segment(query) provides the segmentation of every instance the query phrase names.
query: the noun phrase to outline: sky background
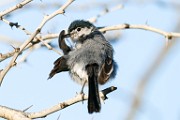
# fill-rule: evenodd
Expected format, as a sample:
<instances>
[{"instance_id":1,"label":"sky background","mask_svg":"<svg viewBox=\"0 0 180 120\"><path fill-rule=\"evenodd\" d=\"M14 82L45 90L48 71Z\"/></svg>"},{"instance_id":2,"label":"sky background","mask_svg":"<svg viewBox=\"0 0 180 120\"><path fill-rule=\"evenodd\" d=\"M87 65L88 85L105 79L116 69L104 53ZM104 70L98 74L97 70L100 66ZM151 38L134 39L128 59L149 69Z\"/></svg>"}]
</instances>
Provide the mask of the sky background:
<instances>
[{"instance_id":1,"label":"sky background","mask_svg":"<svg viewBox=\"0 0 180 120\"><path fill-rule=\"evenodd\" d=\"M115 86L119 89L107 95L110 98L102 103L102 108L100 113L89 115L87 109L87 101L80 102L60 111L41 119L50 120L56 120L60 114L60 120L85 120L126 120L132 105L138 85L161 52L166 44L164 36L149 31L134 29L128 29L111 32L111 35L120 33L119 39L111 43L115 51L114 58L119 66L116 78L107 83L106 85L100 86L100 91L101 90L110 86ZM68 73L62 73L58 74L51 79L47 81L48 75L53 67L53 63L59 56L58 54L44 47L42 47L32 52L27 58L27 62L18 64L17 66L12 68L5 77L2 85L0 88L0 105L22 110L32 105L34 106L27 111L30 112L35 112L47 108L74 97L81 90L81 86L77 84L70 78ZM123 8L100 17L96 23L93 23L97 26L108 26L121 24L125 23L132 24L148 25L169 32L180 32L180 13L180 3L176 0L136 0L132 1L128 0L94 0L90 1L76 0L67 9L65 15L58 15L47 23L43 28L41 34L54 33L59 33L62 29L66 29L73 20L80 19L89 19L98 14L106 8L112 8L120 4L124 6ZM141 105L137 110L136 114L133 120L180 120L180 79L179 81L180 75L180 44L179 39L173 39L175 42L172 47L168 50L163 59L150 76L143 92L143 97L141 100ZM38 1L40 0L32 2L23 8L12 13L7 19L12 22L17 22L31 32L33 32L42 20L44 15L50 14L58 8L55 3L61 4L65 3L65 0L54 0L50 1L46 0ZM4 53L12 51L13 49L11 45L18 47L13 43L6 43L7 40L13 40L22 42L30 38L24 32L14 27L12 28L0 20L0 53ZM0 12L20 2L19 0L0 0ZM0 63L0 70L6 67L11 59L11 58ZM57 45L57 39L52 39L52 45ZM29 51L25 51L23 55L18 57L19 59ZM85 92L87 93L87 88L85 88Z\"/></svg>"}]
</instances>

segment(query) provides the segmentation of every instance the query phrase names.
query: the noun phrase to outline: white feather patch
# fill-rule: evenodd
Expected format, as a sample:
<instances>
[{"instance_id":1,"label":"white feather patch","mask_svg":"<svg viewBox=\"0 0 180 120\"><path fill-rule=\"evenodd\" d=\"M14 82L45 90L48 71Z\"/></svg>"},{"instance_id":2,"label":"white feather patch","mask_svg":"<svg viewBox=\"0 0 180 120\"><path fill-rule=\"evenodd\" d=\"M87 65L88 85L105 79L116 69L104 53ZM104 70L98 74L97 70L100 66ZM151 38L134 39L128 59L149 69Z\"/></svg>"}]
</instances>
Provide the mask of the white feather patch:
<instances>
[{"instance_id":1,"label":"white feather patch","mask_svg":"<svg viewBox=\"0 0 180 120\"><path fill-rule=\"evenodd\" d=\"M71 75L74 80L78 83L80 84L84 84L85 81L88 81L88 76L86 71L85 70L84 65L79 63L80 64L75 64L72 70L71 71Z\"/></svg>"}]
</instances>

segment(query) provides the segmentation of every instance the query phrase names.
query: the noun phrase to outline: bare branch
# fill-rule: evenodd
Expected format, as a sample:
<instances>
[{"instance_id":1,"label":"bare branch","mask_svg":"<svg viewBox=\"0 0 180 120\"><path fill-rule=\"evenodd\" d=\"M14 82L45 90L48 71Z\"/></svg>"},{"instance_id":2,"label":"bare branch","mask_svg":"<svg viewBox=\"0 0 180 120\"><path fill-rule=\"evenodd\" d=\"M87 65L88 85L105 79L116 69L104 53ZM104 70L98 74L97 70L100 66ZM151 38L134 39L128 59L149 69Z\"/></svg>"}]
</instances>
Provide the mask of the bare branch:
<instances>
[{"instance_id":1,"label":"bare branch","mask_svg":"<svg viewBox=\"0 0 180 120\"><path fill-rule=\"evenodd\" d=\"M46 117L48 115L63 109L76 103L81 101L86 100L88 99L88 95L85 95L81 93L79 94L77 94L74 98L67 100L64 102L60 103L56 105L41 111L37 112L28 113L28 112L17 110L10 108L2 106L0 106L0 117L2 117L6 119L15 120L29 120L39 118ZM100 92L99 91L100 96L103 100L107 99L107 94L111 93L112 92L117 89L116 87L112 86L110 87L105 89Z\"/></svg>"},{"instance_id":2,"label":"bare branch","mask_svg":"<svg viewBox=\"0 0 180 120\"><path fill-rule=\"evenodd\" d=\"M141 29L154 32L164 36L167 38L171 39L173 37L180 37L180 33L168 32L166 32L162 30L146 25L135 25L125 24L122 24L118 25L112 26L101 28L100 31L103 32L115 30L130 29ZM40 37L42 36L39 37L43 40L46 40L55 38L59 37L58 36L57 32L56 34L48 34L44 36ZM7 53L7 55L5 54L4 53L2 57L0 57L0 62L14 54L15 53ZM38 41L37 43L39 43Z\"/></svg>"},{"instance_id":3,"label":"bare branch","mask_svg":"<svg viewBox=\"0 0 180 120\"><path fill-rule=\"evenodd\" d=\"M121 25L117 25L101 28L100 31L103 32L115 30L131 29L140 29L154 32L159 34L165 36L168 40L173 38L174 37L180 38L178 37L180 37L180 33L168 32L164 31L160 29L155 28L147 25L137 25L123 24L119 24ZM58 37L58 34L49 34L41 37L42 40L46 40L56 38ZM0 57L0 62L14 55L14 51L11 52L6 54L2 54ZM38 41L37 41L33 43L33 45L36 44L40 42ZM29 46L33 46L31 45L30 45L25 49L29 48Z\"/></svg>"},{"instance_id":4,"label":"bare branch","mask_svg":"<svg viewBox=\"0 0 180 120\"><path fill-rule=\"evenodd\" d=\"M146 25L135 25L125 24L121 24L119 25L118 25L107 27L100 29L101 33L102 32L113 30L128 29L141 29L154 32L164 36L169 39L172 39L174 37L180 37L180 33L168 32L166 32L162 30L156 28Z\"/></svg>"},{"instance_id":5,"label":"bare branch","mask_svg":"<svg viewBox=\"0 0 180 120\"><path fill-rule=\"evenodd\" d=\"M20 53L24 50L27 45L35 38L38 33L40 33L40 32L42 28L48 21L54 17L59 14L63 14L65 12L64 10L75 0L68 0L63 6L54 12L50 15L49 16L45 16L44 18L33 34L31 34L30 38L23 43L19 48L21 49L13 55L13 57L10 62L8 66L4 69L3 70L2 72L1 70L0 77L0 85L1 85L4 78L8 71L14 66L16 62L15 62Z\"/></svg>"},{"instance_id":6,"label":"bare branch","mask_svg":"<svg viewBox=\"0 0 180 120\"><path fill-rule=\"evenodd\" d=\"M36 118L41 118L53 113L63 109L69 106L81 101L86 100L88 99L88 95L83 95L85 94L82 93L78 94L73 98L66 101L62 103L60 103L50 108L40 111L41 112L29 113L27 115L28 117L33 119ZM117 89L116 87L112 86L113 87L106 88L106 89L101 91L100 93L100 97L104 100L108 97L105 96L110 93L111 92L112 92Z\"/></svg>"},{"instance_id":7,"label":"bare branch","mask_svg":"<svg viewBox=\"0 0 180 120\"><path fill-rule=\"evenodd\" d=\"M34 46L34 45L40 43L38 42L42 42L37 39L39 39L44 40L42 41L47 40L57 38L59 34L46 34L48 35L40 36L42 35L36 36L36 40L32 40L34 41L30 43L23 49L23 51L28 49ZM0 57L0 62L1 62L6 59L13 56L15 53L14 49L13 51L9 52L5 54L1 54Z\"/></svg>"},{"instance_id":8,"label":"bare branch","mask_svg":"<svg viewBox=\"0 0 180 120\"><path fill-rule=\"evenodd\" d=\"M32 1L34 0L25 0L23 1L20 3L19 3L16 5L12 7L1 12L0 13L0 18L1 18L5 15L10 13L16 10L21 8Z\"/></svg>"},{"instance_id":9,"label":"bare branch","mask_svg":"<svg viewBox=\"0 0 180 120\"><path fill-rule=\"evenodd\" d=\"M0 117L10 120L31 120L31 119L27 117L25 113L21 111L13 109L3 106L0 105Z\"/></svg>"}]
</instances>

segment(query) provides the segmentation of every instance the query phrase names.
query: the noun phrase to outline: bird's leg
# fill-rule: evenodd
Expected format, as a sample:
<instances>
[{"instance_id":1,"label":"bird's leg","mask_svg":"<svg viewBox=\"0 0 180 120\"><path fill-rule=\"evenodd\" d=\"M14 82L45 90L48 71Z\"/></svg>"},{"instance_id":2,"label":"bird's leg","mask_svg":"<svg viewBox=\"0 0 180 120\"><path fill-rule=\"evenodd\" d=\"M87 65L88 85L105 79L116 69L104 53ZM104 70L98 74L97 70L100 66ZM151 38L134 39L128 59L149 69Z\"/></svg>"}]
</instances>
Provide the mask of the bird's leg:
<instances>
[{"instance_id":1,"label":"bird's leg","mask_svg":"<svg viewBox=\"0 0 180 120\"><path fill-rule=\"evenodd\" d=\"M82 88L80 92L81 95L82 93L82 104L84 100L84 95L85 95L83 91L86 83L88 82L86 81L84 81Z\"/></svg>"}]
</instances>

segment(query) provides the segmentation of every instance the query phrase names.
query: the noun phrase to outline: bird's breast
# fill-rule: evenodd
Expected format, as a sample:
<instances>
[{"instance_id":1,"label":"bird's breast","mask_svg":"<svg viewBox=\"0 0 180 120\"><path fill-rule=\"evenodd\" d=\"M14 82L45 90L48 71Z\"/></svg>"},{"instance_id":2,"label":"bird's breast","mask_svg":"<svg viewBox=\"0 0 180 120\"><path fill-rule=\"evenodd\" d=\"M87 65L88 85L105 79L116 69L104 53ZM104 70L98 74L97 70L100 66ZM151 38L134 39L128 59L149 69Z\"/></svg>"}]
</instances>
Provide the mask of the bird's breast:
<instances>
[{"instance_id":1,"label":"bird's breast","mask_svg":"<svg viewBox=\"0 0 180 120\"><path fill-rule=\"evenodd\" d=\"M84 63L77 63L73 66L72 67L70 71L70 75L74 81L78 83L83 85L85 82L85 80L87 85L88 77L87 73L85 69L85 65L82 64Z\"/></svg>"}]
</instances>

